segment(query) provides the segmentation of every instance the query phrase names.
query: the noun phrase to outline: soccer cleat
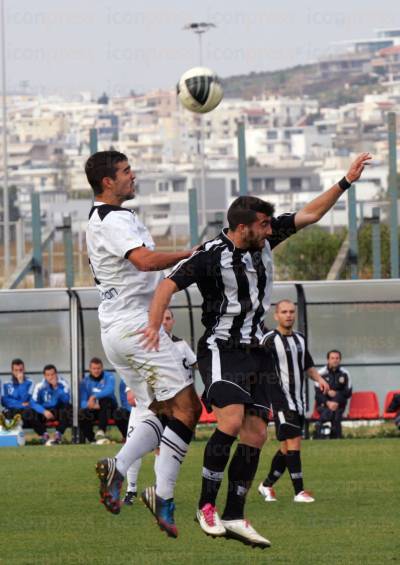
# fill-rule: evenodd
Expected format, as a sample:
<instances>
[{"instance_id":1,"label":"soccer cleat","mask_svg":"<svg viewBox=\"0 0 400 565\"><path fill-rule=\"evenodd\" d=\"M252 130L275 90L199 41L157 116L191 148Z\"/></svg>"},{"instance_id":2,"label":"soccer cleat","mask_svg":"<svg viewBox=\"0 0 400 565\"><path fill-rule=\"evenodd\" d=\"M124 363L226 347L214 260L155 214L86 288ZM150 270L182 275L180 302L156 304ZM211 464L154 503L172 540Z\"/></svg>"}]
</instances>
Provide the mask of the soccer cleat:
<instances>
[{"instance_id":1,"label":"soccer cleat","mask_svg":"<svg viewBox=\"0 0 400 565\"><path fill-rule=\"evenodd\" d=\"M116 468L116 458L107 458L99 461L96 465L96 471L97 475L100 480L100 501L106 508L110 512L114 514L119 514L121 505L120 494L124 478L122 474Z\"/></svg>"},{"instance_id":2,"label":"soccer cleat","mask_svg":"<svg viewBox=\"0 0 400 565\"><path fill-rule=\"evenodd\" d=\"M54 435L52 440L49 439L46 443L45 445L47 446L51 446L60 445L62 442L62 435L60 432L56 431Z\"/></svg>"},{"instance_id":3,"label":"soccer cleat","mask_svg":"<svg viewBox=\"0 0 400 565\"><path fill-rule=\"evenodd\" d=\"M130 506L132 506L136 497L137 497L137 492L129 491L127 491L123 500L123 504Z\"/></svg>"},{"instance_id":4,"label":"soccer cleat","mask_svg":"<svg viewBox=\"0 0 400 565\"><path fill-rule=\"evenodd\" d=\"M258 487L258 491L260 495L264 497L265 502L270 502L277 501L276 495L274 489L271 487L266 486L261 483Z\"/></svg>"},{"instance_id":5,"label":"soccer cleat","mask_svg":"<svg viewBox=\"0 0 400 565\"><path fill-rule=\"evenodd\" d=\"M174 521L174 515L175 505L172 499L164 499L156 495L155 485L147 488L141 493L141 499L143 502L152 513L154 515L161 530L166 532L169 537L178 538L178 531Z\"/></svg>"},{"instance_id":6,"label":"soccer cleat","mask_svg":"<svg viewBox=\"0 0 400 565\"><path fill-rule=\"evenodd\" d=\"M311 495L309 492L303 490L296 495L294 497L294 502L306 503L310 503L315 501L315 500Z\"/></svg>"},{"instance_id":7,"label":"soccer cleat","mask_svg":"<svg viewBox=\"0 0 400 565\"><path fill-rule=\"evenodd\" d=\"M215 506L210 503L206 503L202 508L197 510L196 514L196 518L201 528L206 534L214 537L223 536L226 534L226 530L222 523Z\"/></svg>"},{"instance_id":8,"label":"soccer cleat","mask_svg":"<svg viewBox=\"0 0 400 565\"><path fill-rule=\"evenodd\" d=\"M96 433L95 436L95 443L98 445L106 445L111 443L109 439L106 436L104 431L99 429Z\"/></svg>"},{"instance_id":9,"label":"soccer cleat","mask_svg":"<svg viewBox=\"0 0 400 565\"><path fill-rule=\"evenodd\" d=\"M40 442L41 440L42 445L51 445L48 443L50 440L50 436L46 431L41 437Z\"/></svg>"},{"instance_id":10,"label":"soccer cleat","mask_svg":"<svg viewBox=\"0 0 400 565\"><path fill-rule=\"evenodd\" d=\"M226 533L224 537L236 539L247 545L264 549L271 546L271 542L267 539L261 536L250 524L246 519L236 519L234 520L221 520L222 525L225 527Z\"/></svg>"}]
</instances>

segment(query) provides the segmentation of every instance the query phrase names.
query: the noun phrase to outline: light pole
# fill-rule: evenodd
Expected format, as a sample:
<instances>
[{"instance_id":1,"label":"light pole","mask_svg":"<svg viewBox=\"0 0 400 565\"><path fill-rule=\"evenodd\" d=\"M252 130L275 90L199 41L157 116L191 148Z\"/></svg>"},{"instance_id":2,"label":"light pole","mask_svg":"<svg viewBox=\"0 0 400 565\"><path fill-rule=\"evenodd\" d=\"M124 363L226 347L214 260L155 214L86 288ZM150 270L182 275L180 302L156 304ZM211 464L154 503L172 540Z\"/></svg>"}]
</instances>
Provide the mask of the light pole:
<instances>
[{"instance_id":1,"label":"light pole","mask_svg":"<svg viewBox=\"0 0 400 565\"><path fill-rule=\"evenodd\" d=\"M10 244L9 221L9 198L8 175L8 160L7 137L7 116L6 69L5 24L4 0L1 0L1 23L2 75L2 105L3 147L3 231L4 235L3 239L4 259L4 276L6 279L10 266Z\"/></svg>"},{"instance_id":2,"label":"light pole","mask_svg":"<svg viewBox=\"0 0 400 565\"><path fill-rule=\"evenodd\" d=\"M206 203L206 172L205 168L204 125L204 116L200 114L199 117L200 123L198 152L200 164L200 192L201 214L201 229L204 230L207 224ZM183 29L191 31L198 36L199 52L199 65L203 66L203 46L202 39L204 34L211 29L216 27L216 25L212 23L202 22L192 22L185 25Z\"/></svg>"}]
</instances>

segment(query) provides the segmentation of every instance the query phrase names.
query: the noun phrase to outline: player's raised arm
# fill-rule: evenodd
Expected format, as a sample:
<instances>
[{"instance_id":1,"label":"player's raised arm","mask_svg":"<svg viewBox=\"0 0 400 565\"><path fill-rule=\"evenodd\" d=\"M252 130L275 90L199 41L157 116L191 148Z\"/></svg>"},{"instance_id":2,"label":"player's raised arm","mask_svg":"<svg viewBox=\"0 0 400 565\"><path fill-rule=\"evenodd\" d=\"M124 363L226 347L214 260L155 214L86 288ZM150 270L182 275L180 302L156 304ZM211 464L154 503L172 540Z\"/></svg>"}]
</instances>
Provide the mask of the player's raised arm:
<instances>
[{"instance_id":1,"label":"player's raised arm","mask_svg":"<svg viewBox=\"0 0 400 565\"><path fill-rule=\"evenodd\" d=\"M153 251L145 247L139 247L131 250L127 255L127 259L140 271L159 271L173 266L183 259L189 258L193 250L178 252L161 252Z\"/></svg>"},{"instance_id":2,"label":"player's raised arm","mask_svg":"<svg viewBox=\"0 0 400 565\"><path fill-rule=\"evenodd\" d=\"M326 191L314 199L298 212L295 216L295 226L297 231L311 224L318 222L334 205L342 194L349 188L351 184L359 179L365 167L372 157L370 153L362 153L353 161L345 177Z\"/></svg>"},{"instance_id":3,"label":"player's raised arm","mask_svg":"<svg viewBox=\"0 0 400 565\"><path fill-rule=\"evenodd\" d=\"M144 335L142 344L147 351L158 350L159 340L159 332L164 315L165 310L168 308L172 295L179 290L178 286L171 279L167 278L162 281L158 286L153 297L150 307L149 314L149 319L147 327L140 332Z\"/></svg>"}]
</instances>

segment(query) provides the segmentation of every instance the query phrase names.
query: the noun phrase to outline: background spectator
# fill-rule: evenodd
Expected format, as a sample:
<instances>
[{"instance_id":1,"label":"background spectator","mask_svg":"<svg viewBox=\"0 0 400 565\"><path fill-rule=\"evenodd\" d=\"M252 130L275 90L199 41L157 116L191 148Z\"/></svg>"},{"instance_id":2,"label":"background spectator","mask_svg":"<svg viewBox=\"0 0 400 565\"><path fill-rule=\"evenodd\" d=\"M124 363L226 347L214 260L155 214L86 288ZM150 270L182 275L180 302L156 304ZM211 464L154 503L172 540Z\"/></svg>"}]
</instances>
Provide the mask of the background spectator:
<instances>
[{"instance_id":1,"label":"background spectator","mask_svg":"<svg viewBox=\"0 0 400 565\"><path fill-rule=\"evenodd\" d=\"M44 366L43 372L44 378L41 382L37 384L34 390L31 402L31 406L36 413L36 429L38 434L41 435L43 443L47 445L54 445L61 444L62 440L62 436L67 427L72 425L72 407L70 403L70 394L69 387L66 381L58 376L56 368L52 363ZM57 420L57 424L53 439L51 441L47 429L48 423L53 420Z\"/></svg>"},{"instance_id":2,"label":"background spectator","mask_svg":"<svg viewBox=\"0 0 400 565\"><path fill-rule=\"evenodd\" d=\"M327 365L319 371L321 376L328 382L330 389L326 395L319 389L315 389L315 395L318 413L320 414L320 420L316 423L315 436L316 439L327 438L332 438L336 439L342 437L342 427L341 423L348 399L352 396L352 385L349 373L341 365L342 356L340 351L336 350L332 350L327 353Z\"/></svg>"},{"instance_id":3,"label":"background spectator","mask_svg":"<svg viewBox=\"0 0 400 565\"><path fill-rule=\"evenodd\" d=\"M37 427L37 421L35 417L35 413L31 407L31 403L32 393L34 385L32 381L25 376L25 367L22 359L17 358L12 360L11 365L11 380L4 383L1 401L5 409L4 416L9 420L13 419L15 415L20 414L22 418L24 428L31 428L40 435L40 427Z\"/></svg>"},{"instance_id":4,"label":"background spectator","mask_svg":"<svg viewBox=\"0 0 400 565\"><path fill-rule=\"evenodd\" d=\"M95 442L101 444L110 442L106 437L107 425L108 419L114 417L114 412L118 406L115 395L115 378L112 372L104 371L102 359L95 357L91 359L89 366L89 373L82 379L80 387L80 427L82 435L90 442ZM95 436L93 430L96 420L98 421L98 430Z\"/></svg>"},{"instance_id":5,"label":"background spectator","mask_svg":"<svg viewBox=\"0 0 400 565\"><path fill-rule=\"evenodd\" d=\"M394 394L392 399L390 403L387 408L387 412L394 412L396 413L395 420L395 424L398 428L400 431L400 394L396 393L398 394Z\"/></svg>"}]
</instances>

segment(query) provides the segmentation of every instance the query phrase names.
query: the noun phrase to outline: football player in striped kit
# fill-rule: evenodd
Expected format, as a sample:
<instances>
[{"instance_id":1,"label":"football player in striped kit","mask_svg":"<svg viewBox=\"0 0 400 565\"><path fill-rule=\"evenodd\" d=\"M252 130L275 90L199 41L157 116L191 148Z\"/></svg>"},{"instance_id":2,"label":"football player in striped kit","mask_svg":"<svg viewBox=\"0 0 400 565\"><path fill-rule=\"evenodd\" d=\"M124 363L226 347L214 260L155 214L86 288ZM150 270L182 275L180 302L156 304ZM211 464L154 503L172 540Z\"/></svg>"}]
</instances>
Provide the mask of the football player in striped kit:
<instances>
[{"instance_id":1,"label":"football player in striped kit","mask_svg":"<svg viewBox=\"0 0 400 565\"><path fill-rule=\"evenodd\" d=\"M299 332L293 330L296 319L296 313L295 304L287 298L276 303L274 318L279 323L275 330L267 332L262 342L275 361L276 373L276 378L272 377L268 378L267 388L273 411L277 438L281 442L280 447L273 457L270 470L264 482L259 485L258 490L267 502L272 502L277 500L273 486L282 475L287 468L291 478L295 494L294 502L311 503L315 499L303 488L303 478L300 452L301 448L301 440L306 410L305 395L305 374L314 381L323 393L328 393L329 386L316 369L312 358L307 348L305 337Z\"/></svg>"},{"instance_id":2,"label":"football player in striped kit","mask_svg":"<svg viewBox=\"0 0 400 565\"><path fill-rule=\"evenodd\" d=\"M198 344L197 361L205 389L203 398L208 408L212 408L218 423L215 431L208 441L204 453L201 490L196 517L201 528L207 535L232 537L252 546L270 547L269 540L260 535L244 516L245 500L257 470L260 452L266 439L266 417L270 404L267 392L268 375L275 375L275 369L265 348L260 346L264 328L263 319L271 304L273 277L272 250L297 231L320 220L334 205L343 193L360 177L365 166L372 157L367 153L362 153L354 160L344 178L296 212L274 217L274 205L254 196L241 196L232 202L227 213L228 226L214 239L204 243L188 258L178 263L166 279L158 285L151 304L148 325L144 331L144 346L150 351L159 347L159 332L165 310L168 306L174 293L196 283L202 296L202 321L205 331ZM228 477L228 493L226 503L221 518L216 507L216 500L226 469ZM239 440L232 458L229 454L238 436Z\"/></svg>"}]
</instances>

